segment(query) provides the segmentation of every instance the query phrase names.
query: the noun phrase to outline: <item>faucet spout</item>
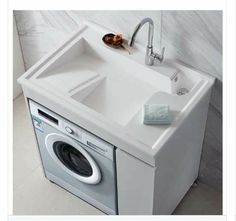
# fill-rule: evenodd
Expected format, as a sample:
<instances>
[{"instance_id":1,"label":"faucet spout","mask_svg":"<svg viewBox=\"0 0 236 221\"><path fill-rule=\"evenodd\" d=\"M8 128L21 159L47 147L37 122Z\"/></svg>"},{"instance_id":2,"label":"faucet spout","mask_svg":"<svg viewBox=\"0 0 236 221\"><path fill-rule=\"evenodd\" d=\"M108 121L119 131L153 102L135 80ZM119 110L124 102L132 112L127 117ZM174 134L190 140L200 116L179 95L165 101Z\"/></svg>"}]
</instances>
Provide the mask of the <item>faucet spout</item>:
<instances>
[{"instance_id":1,"label":"faucet spout","mask_svg":"<svg viewBox=\"0 0 236 221\"><path fill-rule=\"evenodd\" d=\"M130 47L132 47L134 44L136 37L137 34L144 24L148 23L149 24L148 35L148 41L146 50L146 54L145 63L148 65L153 65L154 61L155 60L159 60L157 61L162 62L164 57L164 47L162 50L162 54L160 55L156 53L153 52L153 42L154 28L154 24L152 19L147 17L147 18L142 19L140 23L136 26L133 33L131 37L130 43Z\"/></svg>"},{"instance_id":2,"label":"faucet spout","mask_svg":"<svg viewBox=\"0 0 236 221\"><path fill-rule=\"evenodd\" d=\"M132 36L130 42L130 46L132 47L136 38L136 36L139 31L144 24L149 23L148 38L148 43L147 47L152 47L153 45L153 40L154 28L154 24L152 19L150 18L144 18L135 28Z\"/></svg>"}]
</instances>

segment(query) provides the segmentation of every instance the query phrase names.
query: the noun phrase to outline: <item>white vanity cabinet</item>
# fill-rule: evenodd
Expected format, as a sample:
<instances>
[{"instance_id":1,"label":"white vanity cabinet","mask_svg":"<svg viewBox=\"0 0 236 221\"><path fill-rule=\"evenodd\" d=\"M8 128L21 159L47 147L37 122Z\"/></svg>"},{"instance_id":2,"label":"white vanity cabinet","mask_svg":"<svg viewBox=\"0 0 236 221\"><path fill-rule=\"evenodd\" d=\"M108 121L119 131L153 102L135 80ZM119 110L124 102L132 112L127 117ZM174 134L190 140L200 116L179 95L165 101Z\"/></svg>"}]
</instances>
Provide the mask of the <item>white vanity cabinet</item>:
<instances>
[{"instance_id":1,"label":"white vanity cabinet","mask_svg":"<svg viewBox=\"0 0 236 221\"><path fill-rule=\"evenodd\" d=\"M101 40L108 30L95 24L87 23L60 46L43 58L24 74L19 80L23 88L24 96L34 101L92 134L116 147L117 188L118 206L118 214L171 214L198 176L199 166L210 95L214 79L208 75L175 61L170 61L162 65L146 66L143 62L146 49L139 45L130 56L127 51L108 48ZM170 125L142 125L142 107L146 104L169 104L172 120ZM170 68L176 70L168 75L165 70Z\"/></svg>"},{"instance_id":2,"label":"white vanity cabinet","mask_svg":"<svg viewBox=\"0 0 236 221\"><path fill-rule=\"evenodd\" d=\"M195 107L186 119L179 127L168 141L163 146L155 159L156 165L154 166L146 163L118 148L116 151L117 175L118 203L118 210L120 215L124 215L128 214L133 215L149 215L153 214L158 215L167 215L171 214L194 182L197 179L200 161L205 128L210 94L210 89L202 99L198 106Z\"/></svg>"}]
</instances>

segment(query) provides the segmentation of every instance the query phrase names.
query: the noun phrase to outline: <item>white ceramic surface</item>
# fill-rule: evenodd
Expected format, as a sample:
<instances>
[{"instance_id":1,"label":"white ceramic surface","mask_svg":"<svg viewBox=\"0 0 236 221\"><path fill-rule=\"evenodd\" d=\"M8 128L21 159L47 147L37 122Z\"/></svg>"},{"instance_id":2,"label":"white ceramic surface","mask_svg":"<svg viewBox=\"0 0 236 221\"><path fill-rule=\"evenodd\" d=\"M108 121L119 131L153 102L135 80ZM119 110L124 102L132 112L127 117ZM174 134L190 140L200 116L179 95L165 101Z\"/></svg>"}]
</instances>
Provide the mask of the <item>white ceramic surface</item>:
<instances>
[{"instance_id":1,"label":"white ceramic surface","mask_svg":"<svg viewBox=\"0 0 236 221\"><path fill-rule=\"evenodd\" d=\"M144 65L145 48L137 43L130 56L127 51L108 48L101 40L104 34L108 31L102 27L90 22L84 26L60 47L50 53L25 73L20 82L26 90L29 88L40 94L38 98L31 94L30 98L47 105L47 99L52 99L55 103L57 98L62 108L68 107L72 112L75 111L81 114L77 117L82 117L87 122L83 125L90 130L95 130L97 135L104 134L103 129L111 134L103 138L109 141L116 137L111 143L114 143L116 139L132 143L136 147L131 149L130 145L118 145L130 149L128 151L137 156L147 160L151 163L161 148L162 144L171 136L188 114L201 98L205 92L209 90L213 83L213 78L190 69L180 64L167 62L161 65L147 66ZM141 116L142 105L146 103L165 103L169 105L171 110L172 124L168 126L156 126L152 127L141 124ZM183 87L187 88L190 92L182 96L177 96L177 91ZM56 112L60 113L60 108L53 105L48 107ZM89 122L97 125L98 131L93 125L90 129ZM177 79L172 77L177 75ZM45 101L40 102L41 98Z\"/></svg>"}]
</instances>

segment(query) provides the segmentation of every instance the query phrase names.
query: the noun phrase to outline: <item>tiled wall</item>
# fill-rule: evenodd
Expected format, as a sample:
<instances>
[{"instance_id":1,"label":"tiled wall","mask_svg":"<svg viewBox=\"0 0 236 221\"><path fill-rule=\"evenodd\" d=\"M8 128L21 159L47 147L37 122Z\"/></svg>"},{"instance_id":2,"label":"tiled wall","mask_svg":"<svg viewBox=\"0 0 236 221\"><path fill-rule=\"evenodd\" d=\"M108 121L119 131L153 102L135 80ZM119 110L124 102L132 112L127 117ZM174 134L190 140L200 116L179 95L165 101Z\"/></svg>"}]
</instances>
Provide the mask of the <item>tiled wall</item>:
<instances>
[{"instance_id":1,"label":"tiled wall","mask_svg":"<svg viewBox=\"0 0 236 221\"><path fill-rule=\"evenodd\" d=\"M222 190L222 81L222 11L15 11L14 14L16 19L26 68L31 66L50 50L61 43L71 33L76 29L81 26L83 20L91 20L119 33L124 33L128 36L130 36L136 24L144 17L151 17L155 23L154 49L159 50L162 45L166 47L166 58L179 60L195 68L215 76L218 80L214 86L209 110L201 163L199 176L200 180L212 186L218 190ZM141 44L146 45L147 39L147 26L138 34L137 39Z\"/></svg>"}]
</instances>

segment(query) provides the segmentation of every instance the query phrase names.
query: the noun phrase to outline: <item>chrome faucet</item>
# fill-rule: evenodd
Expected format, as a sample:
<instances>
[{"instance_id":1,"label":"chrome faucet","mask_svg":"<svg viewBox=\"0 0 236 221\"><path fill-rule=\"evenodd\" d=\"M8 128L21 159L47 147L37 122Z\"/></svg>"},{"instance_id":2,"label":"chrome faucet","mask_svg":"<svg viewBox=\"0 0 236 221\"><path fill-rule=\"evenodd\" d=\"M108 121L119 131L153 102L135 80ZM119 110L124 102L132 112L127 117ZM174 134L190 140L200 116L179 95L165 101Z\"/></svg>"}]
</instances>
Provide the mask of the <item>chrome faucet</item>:
<instances>
[{"instance_id":1,"label":"chrome faucet","mask_svg":"<svg viewBox=\"0 0 236 221\"><path fill-rule=\"evenodd\" d=\"M162 62L164 58L164 53L165 49L163 46L161 55L153 52L153 41L154 27L153 20L150 18L144 18L135 28L132 36L130 42L130 47L132 47L134 43L136 36L141 27L146 23L149 23L148 38L148 42L146 50L145 64L149 65L153 65L154 61L155 60L159 60L157 61Z\"/></svg>"}]
</instances>

